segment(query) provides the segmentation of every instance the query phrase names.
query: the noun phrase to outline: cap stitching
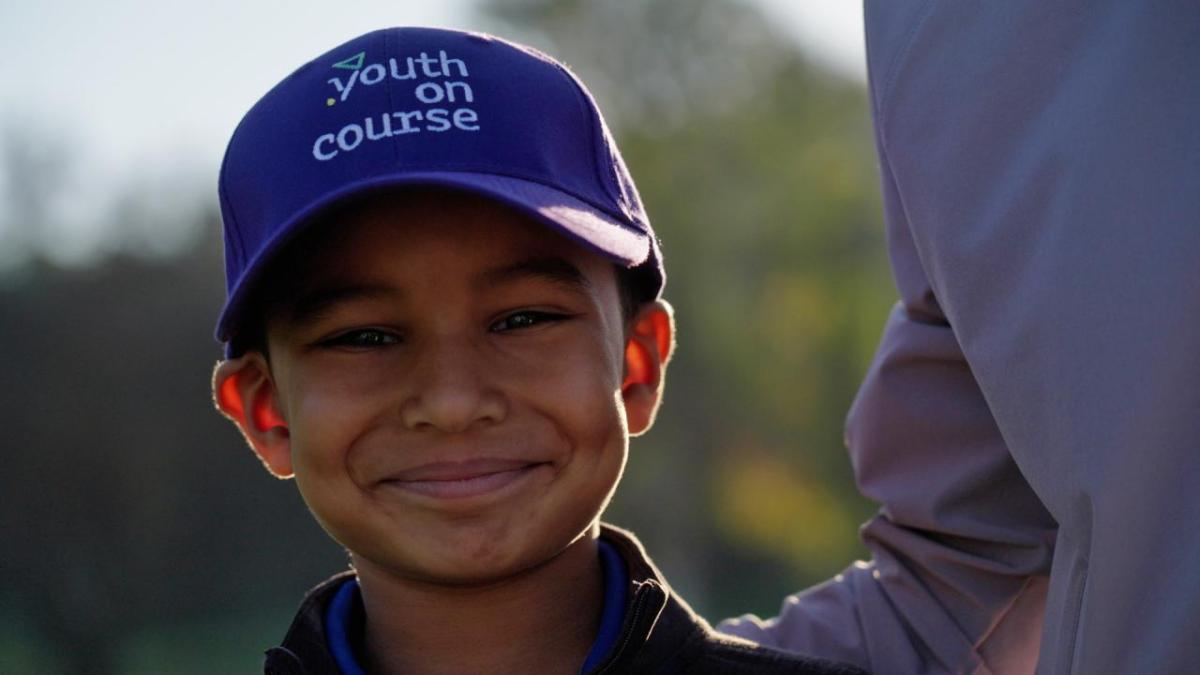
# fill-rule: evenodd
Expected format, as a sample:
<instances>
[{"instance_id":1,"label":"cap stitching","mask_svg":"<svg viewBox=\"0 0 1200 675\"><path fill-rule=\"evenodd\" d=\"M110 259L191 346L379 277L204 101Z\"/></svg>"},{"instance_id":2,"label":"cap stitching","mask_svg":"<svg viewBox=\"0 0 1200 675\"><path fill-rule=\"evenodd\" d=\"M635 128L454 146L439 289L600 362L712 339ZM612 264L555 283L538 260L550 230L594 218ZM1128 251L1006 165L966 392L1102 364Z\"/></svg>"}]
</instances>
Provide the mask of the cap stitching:
<instances>
[{"instance_id":1,"label":"cap stitching","mask_svg":"<svg viewBox=\"0 0 1200 675\"><path fill-rule=\"evenodd\" d=\"M389 109L396 110L396 103L394 97L394 84L391 78L386 78L386 87ZM392 135L392 144L394 164L399 164L401 155L400 150L400 140L399 136ZM390 40L392 33L391 29L384 31L384 59L391 58Z\"/></svg>"},{"instance_id":2,"label":"cap stitching","mask_svg":"<svg viewBox=\"0 0 1200 675\"><path fill-rule=\"evenodd\" d=\"M219 192L226 207L232 226L232 237L227 238L234 246L234 251L238 267L244 272L246 259L244 242L241 235L241 228L239 224L232 198L227 185L226 163L223 161L220 174ZM230 232L231 228L225 227L226 233Z\"/></svg>"},{"instance_id":3,"label":"cap stitching","mask_svg":"<svg viewBox=\"0 0 1200 675\"><path fill-rule=\"evenodd\" d=\"M596 136L600 122L599 116L595 112L595 107L584 92L574 74L561 63L552 60L550 61L562 75L566 77L575 93L577 104L581 106L584 116L590 123L588 131L588 137L593 171L598 182L609 198L619 205L621 204L621 198L619 194L614 194L606 184L598 162ZM628 214L622 213L622 217L629 218Z\"/></svg>"}]
</instances>

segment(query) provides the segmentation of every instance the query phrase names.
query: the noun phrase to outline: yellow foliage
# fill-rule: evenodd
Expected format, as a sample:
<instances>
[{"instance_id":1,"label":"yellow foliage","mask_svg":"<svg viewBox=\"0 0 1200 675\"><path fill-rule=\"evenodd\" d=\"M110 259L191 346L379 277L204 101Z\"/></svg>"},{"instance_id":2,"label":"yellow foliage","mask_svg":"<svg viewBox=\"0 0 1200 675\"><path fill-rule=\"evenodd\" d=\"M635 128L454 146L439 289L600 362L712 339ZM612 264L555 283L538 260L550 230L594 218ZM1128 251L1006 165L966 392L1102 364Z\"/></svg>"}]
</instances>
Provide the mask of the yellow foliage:
<instances>
[{"instance_id":1,"label":"yellow foliage","mask_svg":"<svg viewBox=\"0 0 1200 675\"><path fill-rule=\"evenodd\" d=\"M780 459L761 452L750 453L735 451L726 456L719 471L714 473L714 507L718 527L732 542L785 559L798 571L809 572L822 569L839 569L858 553L855 538L858 523L843 507L843 500Z\"/></svg>"}]
</instances>

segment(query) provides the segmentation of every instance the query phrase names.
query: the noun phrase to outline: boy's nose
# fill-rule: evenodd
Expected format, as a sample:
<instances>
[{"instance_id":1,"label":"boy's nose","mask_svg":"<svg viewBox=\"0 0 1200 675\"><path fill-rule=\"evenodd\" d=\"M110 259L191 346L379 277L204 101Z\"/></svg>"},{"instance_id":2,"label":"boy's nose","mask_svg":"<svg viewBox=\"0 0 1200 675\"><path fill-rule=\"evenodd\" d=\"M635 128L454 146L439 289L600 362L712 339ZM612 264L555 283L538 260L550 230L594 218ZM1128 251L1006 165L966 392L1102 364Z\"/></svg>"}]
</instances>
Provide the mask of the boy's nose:
<instances>
[{"instance_id":1,"label":"boy's nose","mask_svg":"<svg viewBox=\"0 0 1200 675\"><path fill-rule=\"evenodd\" d=\"M502 421L507 413L507 402L501 392L489 385L485 376L483 360L477 349L463 341L444 341L422 351L412 374L412 386L401 406L402 423L411 430L436 430L448 432L460 432L479 424L493 424Z\"/></svg>"}]
</instances>

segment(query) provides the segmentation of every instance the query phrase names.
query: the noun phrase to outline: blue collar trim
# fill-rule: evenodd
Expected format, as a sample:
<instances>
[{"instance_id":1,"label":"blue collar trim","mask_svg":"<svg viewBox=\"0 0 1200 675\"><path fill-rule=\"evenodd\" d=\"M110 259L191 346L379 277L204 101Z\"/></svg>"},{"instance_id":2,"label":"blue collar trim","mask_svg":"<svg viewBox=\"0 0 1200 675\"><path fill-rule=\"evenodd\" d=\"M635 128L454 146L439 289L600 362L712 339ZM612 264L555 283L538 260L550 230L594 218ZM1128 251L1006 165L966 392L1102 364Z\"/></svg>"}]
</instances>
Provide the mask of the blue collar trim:
<instances>
[{"instance_id":1,"label":"blue collar trim","mask_svg":"<svg viewBox=\"0 0 1200 675\"><path fill-rule=\"evenodd\" d=\"M620 633L627 602L628 586L628 574L623 562L614 547L605 540L600 538L598 545L604 584L604 601L599 630L582 667L581 673L586 673L602 662L615 645ZM325 632L331 655L342 675L366 675L356 658L348 630L354 615L362 610L358 579L350 578L339 587L328 607L325 616Z\"/></svg>"},{"instance_id":2,"label":"blue collar trim","mask_svg":"<svg viewBox=\"0 0 1200 675\"><path fill-rule=\"evenodd\" d=\"M365 675L364 671L358 664L347 629L355 612L362 611L359 585L356 578L351 577L341 585L327 608L325 619L326 637L332 657L342 675Z\"/></svg>"},{"instance_id":3,"label":"blue collar trim","mask_svg":"<svg viewBox=\"0 0 1200 675\"><path fill-rule=\"evenodd\" d=\"M604 660L615 645L620 633L627 603L628 583L628 575L623 562L614 547L601 537L598 544L603 574L604 592L603 607L600 626L597 636L584 662L581 673L587 673Z\"/></svg>"}]
</instances>

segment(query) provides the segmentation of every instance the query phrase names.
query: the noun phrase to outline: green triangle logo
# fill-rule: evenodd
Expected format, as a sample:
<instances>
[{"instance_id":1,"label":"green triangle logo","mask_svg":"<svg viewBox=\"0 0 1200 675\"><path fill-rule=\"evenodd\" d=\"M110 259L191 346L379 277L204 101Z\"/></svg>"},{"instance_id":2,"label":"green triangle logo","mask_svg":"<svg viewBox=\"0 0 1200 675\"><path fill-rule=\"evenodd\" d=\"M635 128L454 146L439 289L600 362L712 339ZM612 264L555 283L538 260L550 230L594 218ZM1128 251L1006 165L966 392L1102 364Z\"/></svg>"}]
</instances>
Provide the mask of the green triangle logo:
<instances>
[{"instance_id":1,"label":"green triangle logo","mask_svg":"<svg viewBox=\"0 0 1200 675\"><path fill-rule=\"evenodd\" d=\"M365 59L365 51L336 63L331 67L339 69L357 70L362 67Z\"/></svg>"}]
</instances>

